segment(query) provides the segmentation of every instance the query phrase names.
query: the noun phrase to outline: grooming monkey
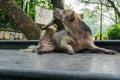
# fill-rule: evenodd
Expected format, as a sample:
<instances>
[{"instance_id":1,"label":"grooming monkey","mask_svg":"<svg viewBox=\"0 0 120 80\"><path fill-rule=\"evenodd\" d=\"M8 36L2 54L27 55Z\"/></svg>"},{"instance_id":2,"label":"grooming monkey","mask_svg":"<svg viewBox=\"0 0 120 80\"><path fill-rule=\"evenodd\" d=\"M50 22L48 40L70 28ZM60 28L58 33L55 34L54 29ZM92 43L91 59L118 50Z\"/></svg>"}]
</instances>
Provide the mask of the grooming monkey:
<instances>
[{"instance_id":1,"label":"grooming monkey","mask_svg":"<svg viewBox=\"0 0 120 80\"><path fill-rule=\"evenodd\" d=\"M58 32L52 32L51 35L52 33L51 37L47 36L47 38L49 38L52 43L50 46L52 47L51 51L50 52L52 52L54 50L60 50L67 51L67 53L72 54L72 55L81 50L86 49L91 50L89 51L96 52L110 54L116 54L117 52L113 50L109 50L104 48L100 48L94 44L94 40L92 36L91 31L87 24L83 21L82 22L82 17L81 17L76 13L74 11L70 10L67 9L67 10L56 9L53 14L54 14L55 18L57 18L60 22L61 20L61 22L63 26L62 26L63 28L62 29L57 31ZM54 23L53 21L52 23L51 23L43 29L53 30L49 28L50 25ZM39 46L40 45L39 43L37 48L39 51L41 48ZM47 33L48 32L50 32L46 30L46 35ZM44 36L46 36L45 34ZM44 52L43 50L42 52ZM46 51L48 52L50 51Z\"/></svg>"},{"instance_id":2,"label":"grooming monkey","mask_svg":"<svg viewBox=\"0 0 120 80\"><path fill-rule=\"evenodd\" d=\"M84 49L88 49L93 52L96 52L109 54L113 54L117 53L117 52L113 50L109 50L104 48L100 48L98 47L94 44L94 40L92 36L91 31L87 24L83 21L82 22L83 15L79 16L78 14L71 10L65 10L57 9L55 10L54 10L53 14L55 18L53 21L52 21L47 25L43 28L43 32L41 33L43 33L40 38L39 41L38 45L35 50L39 53L40 53L44 52L43 53L47 52L48 53L54 51L54 50L59 51L65 51L70 54L72 55L76 53L74 52L79 52L79 51ZM54 23L59 24L57 30L56 30L52 27L51 26L52 24L56 24Z\"/></svg>"}]
</instances>

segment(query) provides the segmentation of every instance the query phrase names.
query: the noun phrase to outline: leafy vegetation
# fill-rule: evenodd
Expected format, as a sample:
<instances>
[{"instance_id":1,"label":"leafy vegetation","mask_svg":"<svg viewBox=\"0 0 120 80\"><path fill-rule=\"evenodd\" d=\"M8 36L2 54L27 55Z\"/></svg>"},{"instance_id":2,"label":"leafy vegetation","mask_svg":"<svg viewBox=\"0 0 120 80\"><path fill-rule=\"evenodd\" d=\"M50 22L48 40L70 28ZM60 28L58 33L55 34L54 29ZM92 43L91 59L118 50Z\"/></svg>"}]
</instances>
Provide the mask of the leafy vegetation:
<instances>
[{"instance_id":1,"label":"leafy vegetation","mask_svg":"<svg viewBox=\"0 0 120 80\"><path fill-rule=\"evenodd\" d=\"M27 8L29 10L28 15L29 16L34 20L35 18L35 5L36 5L40 6L44 8L53 9L53 7L50 0L15 0L17 3L23 10L24 11L27 13ZM8 30L15 30L18 28L16 28L14 23L13 22L5 13L6 12L3 12L0 8L0 30L4 29L5 31L5 29Z\"/></svg>"},{"instance_id":2,"label":"leafy vegetation","mask_svg":"<svg viewBox=\"0 0 120 80\"><path fill-rule=\"evenodd\" d=\"M35 5L37 5L41 7L49 9L53 9L53 7L50 0L25 0L19 1L21 0L16 0L16 2L20 5L24 12L25 10L26 14L27 12L28 14L34 21L35 17ZM27 10L28 8L28 12Z\"/></svg>"},{"instance_id":3,"label":"leafy vegetation","mask_svg":"<svg viewBox=\"0 0 120 80\"><path fill-rule=\"evenodd\" d=\"M83 3L85 3L85 5L90 5L91 3L92 5L96 5L96 8L94 10L96 10L97 9L97 11L101 9L99 6L100 6L102 5L102 8L103 8L103 12L108 12L109 13L109 16L107 16L105 15L107 18L110 18L111 20L114 21L115 23L120 22L120 12L119 12L119 7L120 7L120 0L77 0ZM112 15L114 15L113 17ZM112 10L112 11L111 10ZM104 16L104 15L103 16Z\"/></svg>"},{"instance_id":4,"label":"leafy vegetation","mask_svg":"<svg viewBox=\"0 0 120 80\"><path fill-rule=\"evenodd\" d=\"M108 38L108 37L107 33L103 32L105 33L102 33L102 40L107 40ZM99 40L100 38L100 32L97 32L94 37L95 37L95 40Z\"/></svg>"},{"instance_id":5,"label":"leafy vegetation","mask_svg":"<svg viewBox=\"0 0 120 80\"><path fill-rule=\"evenodd\" d=\"M113 40L117 40L120 39L120 23L117 23L114 25L110 28L109 28L107 33L109 38L109 39Z\"/></svg>"},{"instance_id":6,"label":"leafy vegetation","mask_svg":"<svg viewBox=\"0 0 120 80\"><path fill-rule=\"evenodd\" d=\"M13 26L15 26L11 19L0 9L0 30L6 29L7 30L12 30L17 28Z\"/></svg>"}]
</instances>

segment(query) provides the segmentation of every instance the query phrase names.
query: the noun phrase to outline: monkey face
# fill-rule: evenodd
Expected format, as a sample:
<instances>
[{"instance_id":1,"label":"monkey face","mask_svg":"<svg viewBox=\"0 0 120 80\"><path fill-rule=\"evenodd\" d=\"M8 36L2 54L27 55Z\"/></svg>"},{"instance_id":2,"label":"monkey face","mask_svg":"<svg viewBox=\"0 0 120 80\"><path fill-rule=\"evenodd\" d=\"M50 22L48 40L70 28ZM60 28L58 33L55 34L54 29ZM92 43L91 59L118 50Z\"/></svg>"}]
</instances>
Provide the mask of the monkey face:
<instances>
[{"instance_id":1,"label":"monkey face","mask_svg":"<svg viewBox=\"0 0 120 80\"><path fill-rule=\"evenodd\" d=\"M75 12L71 10L66 9L68 10L64 10L57 8L56 8L53 13L54 17L64 22L65 21L71 20L71 15Z\"/></svg>"},{"instance_id":2,"label":"monkey face","mask_svg":"<svg viewBox=\"0 0 120 80\"><path fill-rule=\"evenodd\" d=\"M55 9L53 12L53 16L57 19L62 20L62 14L61 16L62 12L62 9L56 8ZM60 13L61 13L61 14L60 15Z\"/></svg>"},{"instance_id":3,"label":"monkey face","mask_svg":"<svg viewBox=\"0 0 120 80\"><path fill-rule=\"evenodd\" d=\"M72 10L66 9L67 10L58 9L60 8L55 8L54 12L53 13L54 17L64 22L65 21L72 21L76 18L83 19L83 14L80 14L80 15L76 13Z\"/></svg>"}]
</instances>

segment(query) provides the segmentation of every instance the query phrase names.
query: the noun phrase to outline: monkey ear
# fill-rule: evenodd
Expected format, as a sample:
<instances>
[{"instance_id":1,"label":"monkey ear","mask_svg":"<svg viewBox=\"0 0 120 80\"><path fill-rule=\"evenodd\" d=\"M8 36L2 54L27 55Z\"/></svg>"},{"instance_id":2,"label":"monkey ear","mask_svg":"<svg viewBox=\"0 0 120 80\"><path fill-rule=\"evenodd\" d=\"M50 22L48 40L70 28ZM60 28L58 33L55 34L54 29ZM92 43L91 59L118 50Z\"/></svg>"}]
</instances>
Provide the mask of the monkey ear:
<instances>
[{"instance_id":1,"label":"monkey ear","mask_svg":"<svg viewBox=\"0 0 120 80\"><path fill-rule=\"evenodd\" d=\"M81 20L82 19L84 18L84 14L79 14Z\"/></svg>"},{"instance_id":2,"label":"monkey ear","mask_svg":"<svg viewBox=\"0 0 120 80\"><path fill-rule=\"evenodd\" d=\"M74 10L70 16L69 20L72 21L74 20Z\"/></svg>"}]
</instances>

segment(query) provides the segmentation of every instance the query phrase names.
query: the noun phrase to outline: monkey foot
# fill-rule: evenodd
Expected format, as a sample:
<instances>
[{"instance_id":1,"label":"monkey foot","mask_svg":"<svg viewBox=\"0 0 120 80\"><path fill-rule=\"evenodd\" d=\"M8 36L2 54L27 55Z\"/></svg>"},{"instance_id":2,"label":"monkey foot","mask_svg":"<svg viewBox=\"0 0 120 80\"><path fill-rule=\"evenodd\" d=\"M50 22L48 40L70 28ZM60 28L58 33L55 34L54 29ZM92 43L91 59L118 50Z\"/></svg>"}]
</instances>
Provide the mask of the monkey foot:
<instances>
[{"instance_id":1,"label":"monkey foot","mask_svg":"<svg viewBox=\"0 0 120 80\"><path fill-rule=\"evenodd\" d=\"M112 50L108 50L104 53L106 54L110 54L113 55L117 53L116 51Z\"/></svg>"},{"instance_id":2,"label":"monkey foot","mask_svg":"<svg viewBox=\"0 0 120 80\"><path fill-rule=\"evenodd\" d=\"M50 44L41 44L43 45L39 48L37 48L37 52L40 54L44 53L48 53L53 52L54 48L54 46Z\"/></svg>"}]
</instances>

